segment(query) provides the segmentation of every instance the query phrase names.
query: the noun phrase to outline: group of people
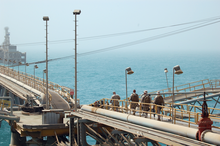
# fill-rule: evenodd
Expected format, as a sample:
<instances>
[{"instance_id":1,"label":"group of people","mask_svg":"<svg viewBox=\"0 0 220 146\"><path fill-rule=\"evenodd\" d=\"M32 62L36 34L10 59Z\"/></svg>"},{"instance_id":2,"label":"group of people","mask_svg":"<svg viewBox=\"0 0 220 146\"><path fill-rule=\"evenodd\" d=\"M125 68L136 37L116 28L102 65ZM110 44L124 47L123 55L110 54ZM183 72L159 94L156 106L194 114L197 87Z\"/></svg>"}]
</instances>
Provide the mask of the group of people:
<instances>
[{"instance_id":1,"label":"group of people","mask_svg":"<svg viewBox=\"0 0 220 146\"><path fill-rule=\"evenodd\" d=\"M146 119L148 114L146 112L150 110L151 109L150 106L151 106L150 103L152 103L152 102L151 98L149 94L146 93L149 93L145 90L143 94L141 96L141 104L140 102L143 111L145 111L145 117ZM158 91L156 96L153 102L153 103L154 105L152 110L154 111L156 110L158 114L160 114L162 107L160 106L164 106L164 100L162 96L161 96L159 91ZM139 103L139 97L137 93L136 94L136 90L133 90L133 93L131 95L129 100L132 102L130 106L130 109L132 109L133 113L134 116L136 112L136 110L135 110ZM120 105L119 104L118 100L120 100L120 96L115 93L117 92L113 92L113 94L110 101L114 107L114 110L118 111L118 108L116 108ZM160 120L160 115L158 115L158 120ZM154 106L156 105L161 105L159 106Z\"/></svg>"}]
</instances>

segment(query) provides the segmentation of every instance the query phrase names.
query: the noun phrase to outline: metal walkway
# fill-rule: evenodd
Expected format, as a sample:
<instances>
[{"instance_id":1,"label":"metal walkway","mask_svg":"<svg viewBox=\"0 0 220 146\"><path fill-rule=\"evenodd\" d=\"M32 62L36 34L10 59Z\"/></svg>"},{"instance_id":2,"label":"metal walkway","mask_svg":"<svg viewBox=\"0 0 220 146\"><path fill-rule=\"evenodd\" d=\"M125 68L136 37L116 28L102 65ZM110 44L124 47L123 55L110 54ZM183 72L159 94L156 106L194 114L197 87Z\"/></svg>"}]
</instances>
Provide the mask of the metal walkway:
<instances>
[{"instance_id":1,"label":"metal walkway","mask_svg":"<svg viewBox=\"0 0 220 146\"><path fill-rule=\"evenodd\" d=\"M110 126L110 127L114 127L116 129L130 133L134 134L143 139L144 138L150 139L154 141L161 142L168 145L183 146L183 145L196 146L205 146L210 145L210 144L192 139L182 136L154 129L146 127L131 123L119 120L105 116L98 114L81 110L78 112L71 113L73 114L73 117L80 117L80 118L89 120L95 122Z\"/></svg>"},{"instance_id":2,"label":"metal walkway","mask_svg":"<svg viewBox=\"0 0 220 146\"><path fill-rule=\"evenodd\" d=\"M56 109L62 109L72 114L67 117L70 118L70 123L61 123L66 126L60 128L60 133L62 133L62 128L65 129L65 135L68 134L68 127L73 127L75 134L79 129L83 129L83 124L85 129L85 135L89 135L99 142L101 144L107 144L111 141L113 146L114 144L118 144L122 146L126 145L141 144L145 145L149 142L156 145L160 142L169 145L196 145L194 146L210 145L210 144L196 140L192 138L187 138L187 136L182 136L169 132L151 128L154 126L145 126L121 120L92 112L89 112L84 110L80 110L76 112L71 112L70 104L74 103L69 93L69 88L61 86L55 83L49 82L49 95L51 108ZM6 89L4 92L9 91L19 98L26 101L28 97L32 97L41 104L45 104L45 80L25 73L19 72L19 73L12 69L6 67L0 66L0 86ZM51 134L49 136L57 136L57 133L50 129L50 125L45 125L40 118L45 120L43 115L27 115L21 111L19 111L14 114L22 118L20 123L16 122L14 127L22 136L22 129L28 131L30 135L23 134L23 136L34 136L36 133L36 127L47 136L44 130L45 127L49 128L45 131ZM183 86L177 86L175 92L195 92L208 91L213 93L208 95L207 98L220 97L220 90L216 87L220 85L220 80L216 80L215 82L206 80L196 82L187 84ZM176 107L180 107L179 111L175 107L174 116L178 115L178 111L180 117L174 117L174 125L168 123L172 126L178 126L175 122L183 122L183 116L187 114L189 118L185 128L190 126L193 122L189 121L192 116L197 123L201 113L194 113L189 110L188 104L185 111L183 108L183 104L175 104ZM175 101L179 102L192 104L201 99L201 93L194 93L181 95L176 93L175 96ZM104 98L99 101L103 101L103 109L110 109L119 108L119 111L123 114L135 112L127 105L132 103L124 100L119 101L121 107L113 107L107 104L110 99L104 99ZM165 90L160 90L167 104L168 105L163 107L161 116L168 119L171 117L166 115L165 108L167 108L169 113L171 113L172 108L170 104L172 96L169 88ZM135 110L137 115L132 118L137 119L146 119L141 117L143 112L141 105ZM97 131L93 130L91 125L86 125L87 121L95 125L103 125L102 129L96 129ZM80 128L71 121L75 117L81 124ZM22 125L24 120L34 122L30 125L26 124L26 126ZM154 114L158 114L150 110L147 114L151 116L148 118L152 118ZM55 110L50 110L51 114L54 115L53 118L57 117ZM155 123L158 122L162 125L169 122L162 122L151 120ZM33 117L38 120L38 125L35 125L37 120L33 121ZM193 106L194 111L199 106ZM219 116L218 117L211 115L214 118L218 120ZM215 105L220 102L218 98ZM109 131L106 129L103 127L108 127ZM83 141L77 139L77 142ZM176 128L174 132L179 130ZM42 137L41 133L38 137ZM132 138L128 139L130 135ZM57 129L55 125L54 129ZM195 132L195 128L192 128Z\"/></svg>"},{"instance_id":3,"label":"metal walkway","mask_svg":"<svg viewBox=\"0 0 220 146\"><path fill-rule=\"evenodd\" d=\"M23 100L23 101L27 101L29 97L33 98L36 103L40 105L40 104L44 105L45 103L45 97L46 91L44 85L45 82L42 81L37 78L34 80L33 76L25 75L21 72L20 71L20 75L14 71L15 70L9 69L3 70L1 66L0 75L0 85L4 88L12 93L17 97ZM58 84L53 84L50 82L49 86L50 88L49 93L50 105L55 109L59 109L70 110L70 106L68 101L74 101L72 100L71 100L69 95L66 92L67 88L65 88L65 90L61 88L59 90ZM55 86L57 87L55 89L54 85ZM2 95L4 94L3 92Z\"/></svg>"}]
</instances>

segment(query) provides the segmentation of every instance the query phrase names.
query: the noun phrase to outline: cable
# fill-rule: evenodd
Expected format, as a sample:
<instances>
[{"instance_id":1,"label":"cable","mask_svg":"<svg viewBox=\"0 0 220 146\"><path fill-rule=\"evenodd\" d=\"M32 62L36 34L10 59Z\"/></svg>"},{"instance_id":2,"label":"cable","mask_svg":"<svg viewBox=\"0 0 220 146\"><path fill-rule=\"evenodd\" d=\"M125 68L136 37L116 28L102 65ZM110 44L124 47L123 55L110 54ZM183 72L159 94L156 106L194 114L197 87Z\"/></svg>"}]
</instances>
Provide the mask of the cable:
<instances>
[{"instance_id":1,"label":"cable","mask_svg":"<svg viewBox=\"0 0 220 146\"><path fill-rule=\"evenodd\" d=\"M101 49L92 51L79 54L79 56L89 55L92 54L96 53L103 52L111 50L116 50L114 49L125 47L134 45L150 41L162 38L173 35L181 33L195 29L206 26L217 23L219 23L220 21L215 21L217 22L213 22L211 23L205 24L198 26L199 25L192 26L178 30L177 30L170 32L166 33L151 37L135 41L127 43L114 46Z\"/></svg>"},{"instance_id":2,"label":"cable","mask_svg":"<svg viewBox=\"0 0 220 146\"><path fill-rule=\"evenodd\" d=\"M78 54L78 56L82 56L89 55L102 52L113 50L117 49L134 45L150 41L166 37L174 35L185 32L196 29L210 25L215 24L220 22L220 20L218 21L217 21L209 23L205 22L192 26L181 29L180 29L173 31L162 34L147 38L131 42L114 46L101 49L88 52ZM53 59L49 59L48 62L51 61L59 60L74 57L74 55L70 55L70 56L61 57ZM43 61L41 61L29 63L30 64L37 64L46 62L45 60ZM12 67L14 66L9 66Z\"/></svg>"},{"instance_id":3,"label":"cable","mask_svg":"<svg viewBox=\"0 0 220 146\"><path fill-rule=\"evenodd\" d=\"M177 24L166 26L153 28L140 30L134 31L125 32L119 33L109 34L105 35L93 36L88 37L78 38L79 41L85 41L87 40L98 39L112 37L118 36L131 34L143 32L155 30L163 29L167 28L180 26L185 25L196 23L203 22L208 22L218 20L220 19L220 16L216 16L218 17L214 17L200 20L194 21L183 23ZM61 40L49 41L50 44L63 43L68 43L74 41L74 39L64 39L66 40ZM33 43L30 43L16 44L17 46L32 45L43 45L46 43L44 42L37 42Z\"/></svg>"}]
</instances>

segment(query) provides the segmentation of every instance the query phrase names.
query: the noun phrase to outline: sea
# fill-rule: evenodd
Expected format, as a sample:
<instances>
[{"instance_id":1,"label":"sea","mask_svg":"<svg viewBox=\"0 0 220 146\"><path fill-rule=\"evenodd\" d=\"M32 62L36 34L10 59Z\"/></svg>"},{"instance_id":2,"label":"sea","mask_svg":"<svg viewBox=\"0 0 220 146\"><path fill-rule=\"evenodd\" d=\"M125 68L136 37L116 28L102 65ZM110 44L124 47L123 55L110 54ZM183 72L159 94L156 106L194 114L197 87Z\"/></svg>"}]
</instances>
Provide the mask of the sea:
<instances>
[{"instance_id":1,"label":"sea","mask_svg":"<svg viewBox=\"0 0 220 146\"><path fill-rule=\"evenodd\" d=\"M179 65L184 74L174 76L174 84L175 86L184 84L205 79L220 79L220 55L219 51L215 52L207 50L208 51L183 51L177 50L166 52L168 51L143 51L139 50L128 51L119 51L115 50L107 52L103 52L81 56L76 57L78 62L77 69L77 75L78 97L80 100L80 104L89 104L103 98L110 98L114 90L123 100L126 96L125 73L125 69L130 66L134 73L135 74L127 75L127 87L129 96L135 88L138 94L142 94L144 90L151 92L167 88L167 83L164 68L168 69L167 77L168 81L168 86L172 88L173 80L173 66ZM62 59L49 62L49 81L74 89L74 57L64 58ZM10 143L10 126L3 120L0 130L0 146L8 146ZM45 60L45 56L41 56L29 53L27 58L27 62L32 62ZM43 63L38 65L39 68L35 70L35 75L44 79L43 71L46 65ZM27 73L34 74L34 65L27 66ZM25 66L20 66L19 70L25 72ZM88 144L94 144L94 140L88 139ZM208 102L208 106L214 104L209 102ZM56 57L62 57L58 53ZM220 108L219 103L216 108ZM53 57L49 56L50 60ZM74 55L74 49L72 53ZM18 69L16 66L14 69Z\"/></svg>"}]
</instances>

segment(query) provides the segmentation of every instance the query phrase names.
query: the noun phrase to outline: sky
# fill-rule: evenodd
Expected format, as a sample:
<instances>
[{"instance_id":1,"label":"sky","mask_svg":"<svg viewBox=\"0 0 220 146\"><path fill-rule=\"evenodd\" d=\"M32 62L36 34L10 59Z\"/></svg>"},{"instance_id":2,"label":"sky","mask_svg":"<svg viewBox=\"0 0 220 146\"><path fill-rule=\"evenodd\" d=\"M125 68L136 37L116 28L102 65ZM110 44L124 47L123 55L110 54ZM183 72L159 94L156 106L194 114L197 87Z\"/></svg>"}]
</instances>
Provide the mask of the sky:
<instances>
[{"instance_id":1,"label":"sky","mask_svg":"<svg viewBox=\"0 0 220 146\"><path fill-rule=\"evenodd\" d=\"M88 40L82 39L86 37L106 35L143 30L185 23L209 18L220 17L220 0L61 0L0 0L0 43L4 42L4 27L9 27L10 37L11 44L17 45L17 49L22 52L27 52L29 58L34 55L36 57L36 61L45 58L45 43L46 39L45 22L42 18L47 15L50 19L48 23L49 59L59 57L68 56L74 53L74 43L75 17L72 12L76 9L81 9L81 14L77 16L78 54L119 45L163 34L198 24L198 23L149 31L131 34ZM177 52L184 53L194 52L213 53L220 53L220 23L216 23L211 25L203 27L175 35L170 36L151 41L147 41L139 44L131 45L127 45L124 47L116 47L117 50L108 51L107 53L131 53L135 52L144 53L161 53L166 52L173 53ZM65 43L58 42L58 40L66 40Z\"/></svg>"}]
</instances>

